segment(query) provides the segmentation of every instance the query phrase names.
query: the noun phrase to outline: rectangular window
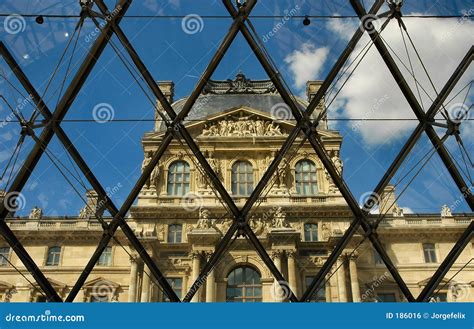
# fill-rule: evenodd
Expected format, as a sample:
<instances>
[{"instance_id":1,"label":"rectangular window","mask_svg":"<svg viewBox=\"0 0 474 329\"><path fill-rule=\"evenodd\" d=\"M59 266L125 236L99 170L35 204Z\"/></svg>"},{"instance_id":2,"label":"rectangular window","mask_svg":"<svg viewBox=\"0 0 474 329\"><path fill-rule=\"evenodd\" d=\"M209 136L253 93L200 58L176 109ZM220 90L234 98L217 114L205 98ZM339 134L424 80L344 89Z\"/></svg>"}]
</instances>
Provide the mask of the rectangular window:
<instances>
[{"instance_id":1,"label":"rectangular window","mask_svg":"<svg viewBox=\"0 0 474 329\"><path fill-rule=\"evenodd\" d=\"M318 291L317 291L311 296L310 301L313 302L326 302L325 286L320 286ZM306 276L305 279L305 286L307 290L315 277L313 276Z\"/></svg>"},{"instance_id":2,"label":"rectangular window","mask_svg":"<svg viewBox=\"0 0 474 329\"><path fill-rule=\"evenodd\" d=\"M9 263L10 247L0 247L0 265L1 267L5 267L9 265Z\"/></svg>"},{"instance_id":3,"label":"rectangular window","mask_svg":"<svg viewBox=\"0 0 474 329\"><path fill-rule=\"evenodd\" d=\"M98 260L97 265L102 266L110 266L112 263L112 248L111 246L107 246L101 255Z\"/></svg>"},{"instance_id":4,"label":"rectangular window","mask_svg":"<svg viewBox=\"0 0 474 329\"><path fill-rule=\"evenodd\" d=\"M304 224L304 237L305 241L310 242L314 242L318 241L318 225L316 224Z\"/></svg>"},{"instance_id":5,"label":"rectangular window","mask_svg":"<svg viewBox=\"0 0 474 329\"><path fill-rule=\"evenodd\" d=\"M48 250L46 262L46 266L58 266L60 261L61 247L57 246L52 247L48 248Z\"/></svg>"},{"instance_id":6,"label":"rectangular window","mask_svg":"<svg viewBox=\"0 0 474 329\"><path fill-rule=\"evenodd\" d=\"M168 226L168 240L167 238L168 243L181 243L182 239L182 225L178 224L173 224Z\"/></svg>"},{"instance_id":7,"label":"rectangular window","mask_svg":"<svg viewBox=\"0 0 474 329\"><path fill-rule=\"evenodd\" d=\"M432 243L425 243L424 245L423 243L423 247L425 262L428 263L436 263L437 261L436 253L435 249L435 245Z\"/></svg>"},{"instance_id":8,"label":"rectangular window","mask_svg":"<svg viewBox=\"0 0 474 329\"><path fill-rule=\"evenodd\" d=\"M373 249L373 253L374 261L375 265L383 265L384 263L382 259L377 251L378 250Z\"/></svg>"},{"instance_id":9,"label":"rectangular window","mask_svg":"<svg viewBox=\"0 0 474 329\"><path fill-rule=\"evenodd\" d=\"M380 302L396 302L396 297L395 293L377 293L377 301Z\"/></svg>"},{"instance_id":10,"label":"rectangular window","mask_svg":"<svg viewBox=\"0 0 474 329\"><path fill-rule=\"evenodd\" d=\"M168 283L170 284L173 290L178 297L179 298L181 299L182 291L182 282L183 282L182 278L167 278ZM163 291L163 302L169 302L170 300Z\"/></svg>"}]
</instances>

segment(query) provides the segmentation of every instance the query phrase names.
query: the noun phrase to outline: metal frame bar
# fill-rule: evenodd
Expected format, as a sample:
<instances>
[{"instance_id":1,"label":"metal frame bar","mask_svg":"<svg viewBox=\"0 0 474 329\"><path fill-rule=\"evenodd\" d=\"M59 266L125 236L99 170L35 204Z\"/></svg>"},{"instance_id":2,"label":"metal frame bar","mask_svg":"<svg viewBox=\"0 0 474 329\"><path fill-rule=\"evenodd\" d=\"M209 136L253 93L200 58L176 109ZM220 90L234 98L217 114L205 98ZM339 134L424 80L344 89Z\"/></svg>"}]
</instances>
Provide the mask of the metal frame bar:
<instances>
[{"instance_id":1,"label":"metal frame bar","mask_svg":"<svg viewBox=\"0 0 474 329\"><path fill-rule=\"evenodd\" d=\"M189 112L205 86L232 43L238 32L239 27L247 17L256 2L255 0L251 0L246 8L242 8L238 16L234 20L229 31L199 81L192 94L186 101L185 105L177 116L171 106L162 93L158 86L117 24L111 28L117 35L146 81L173 121L171 123L167 122L168 129L158 149L153 156L149 164L143 171L140 177L117 214L114 217L109 225L109 229L108 234L103 236L96 250L88 263L87 268L93 268L105 247L110 240L117 229L119 224L119 218L124 216L128 211L141 190L145 184L152 171L157 164L174 137L179 138L179 134L183 136L195 155L199 160L205 171L213 178L212 182L221 194L230 208L235 217L240 216L240 211L232 200L212 169L203 156L182 123L182 122ZM101 11L107 12L107 8L103 2L99 0L96 3ZM83 285L79 281L75 284L79 287ZM83 276L88 275L84 271Z\"/></svg>"},{"instance_id":2,"label":"metal frame bar","mask_svg":"<svg viewBox=\"0 0 474 329\"><path fill-rule=\"evenodd\" d=\"M112 216L118 213L118 209L110 198L108 197L106 192L87 164L62 128L55 122L51 122L57 137L71 156L93 188L98 194L100 200L102 200ZM6 47L0 41L0 53L24 88L28 92L36 106L40 111L46 120L51 120L52 114L49 109ZM162 287L167 293L174 293L168 282L164 278L160 271L149 255L146 250L122 217L120 227L138 253L141 254L143 260ZM79 291L80 287L76 284L68 295L66 301L73 301ZM104 235L108 235L108 231L109 227L107 223L103 221ZM102 245L104 250L107 245ZM87 272L87 267L83 272Z\"/></svg>"},{"instance_id":3,"label":"metal frame bar","mask_svg":"<svg viewBox=\"0 0 474 329\"><path fill-rule=\"evenodd\" d=\"M282 148L287 150L285 153L280 152L274 160L243 207L241 220L243 226L247 225L248 217L249 212L276 169L285 154L291 146L293 142L290 138L296 139L299 133L302 129L313 148L342 194L355 216L360 218L365 231L370 234L371 228L366 219L366 215L360 207L352 194L325 151L317 132L313 127L307 113L313 111L310 107L302 113L299 108L286 90L276 71L268 61L257 43L245 25L243 25L241 31L244 37L275 86L284 101L290 108L298 124L289 138ZM387 267L405 295L410 300L414 300L414 298L399 274L376 235L370 235L370 239L380 254ZM207 271L212 269L214 259L210 258L208 266L203 269L196 282L201 282L207 275ZM236 12L229 0L225 0L224 4L231 15L235 18ZM228 241L222 240L215 250L226 249ZM271 260L268 255L262 254L262 259L270 264ZM379 1L374 4L374 10L378 10L382 3ZM190 298L195 290L191 289L190 293L184 298ZM358 31L356 35L360 37L362 33ZM312 102L314 107L320 102ZM350 52L344 51L343 55L350 54ZM295 301L291 296L290 300ZM340 61L342 66L344 62Z\"/></svg>"},{"instance_id":4,"label":"metal frame bar","mask_svg":"<svg viewBox=\"0 0 474 329\"><path fill-rule=\"evenodd\" d=\"M459 190L463 192L463 196L473 212L474 210L474 199L470 190L448 153L441 140L432 126L428 124L427 116L424 112L416 97L410 88L403 75L397 66L389 51L381 39L377 36L380 36L372 24L368 24L367 30L369 35L385 63L410 106L412 110L420 122L425 124L425 131L426 133L459 189ZM367 14L364 9L359 0L349 0L359 18L363 20Z\"/></svg>"},{"instance_id":5,"label":"metal frame bar","mask_svg":"<svg viewBox=\"0 0 474 329\"><path fill-rule=\"evenodd\" d=\"M381 194L413 148L424 130L425 123L419 123L388 169L380 181L375 188L372 194L376 196ZM435 115L457 83L469 66L473 59L474 47L471 48L451 76L427 112L426 116L428 121L432 121ZM321 269L302 298L302 300L308 300L321 284L333 265L337 259L332 257L335 252L338 256L342 252L345 246L349 241L350 237L355 233L358 227L357 223L353 222L354 225L351 225L337 244L333 252ZM366 203L365 206L367 210L370 205Z\"/></svg>"},{"instance_id":6,"label":"metal frame bar","mask_svg":"<svg viewBox=\"0 0 474 329\"><path fill-rule=\"evenodd\" d=\"M248 224L248 215L281 162L301 132L311 145L341 193L355 217L329 257L301 299L307 301L322 282L360 225L377 251L408 301L415 301L411 293L380 242L376 233L377 225L368 223L367 216L374 204L367 202L362 209L327 154L317 130L318 120L312 121L310 117L351 54L364 32L361 28L357 30L306 109L301 109L296 103L247 26L248 16L258 0L249 0L245 6L235 9L230 0L223 0L224 5L233 19L232 25L182 109L177 115L119 25L132 0L121 0L117 6L118 14L111 19L98 37L53 113L48 108L4 45L0 42L0 52L25 89L29 92L38 108L48 122L33 149L15 178L7 194L21 191L39 160L44 152L44 148L56 134L89 182L103 200L113 219L109 224L103 224L104 232L97 248L65 301L73 301L75 297L118 228L120 227L172 301L180 301L141 243L125 221L124 216L129 210L151 173L174 138L184 139L204 171L211 179L212 184L234 216L234 221L183 300L188 303L227 248L234 234L246 235L277 281L284 281L284 277L276 267L265 249ZM292 131L241 210L239 210L185 127L183 123L203 89L240 30L284 101L290 108L297 122L296 127ZM108 197L103 188L60 125L61 122L110 39L112 34L116 35L154 95L172 121L165 120L167 130L160 145L119 210ZM435 115L473 59L473 46L468 52L433 103L425 114L378 34L369 24L368 31L371 38L412 109L420 122L371 195L379 195L391 180L421 135L425 131L472 210L474 202L471 192L431 124ZM4 221L8 211L4 205L0 203L0 232L14 250L51 301L62 300ZM474 228L474 223L471 223L416 300L426 301L472 237ZM359 0L349 0L362 22L367 15ZM102 0L93 0L104 15L109 14L108 8ZM383 4L383 0L376 0L368 15L374 15ZM291 290L289 300L294 302L299 301Z\"/></svg>"},{"instance_id":7,"label":"metal frame bar","mask_svg":"<svg viewBox=\"0 0 474 329\"><path fill-rule=\"evenodd\" d=\"M424 130L447 169L470 208L474 211L474 199L469 186L465 182L433 127L430 123L437 112L437 110L454 86L454 84L460 77L472 60L473 46L469 51L443 90L446 94L439 94L432 107L425 113L410 88L382 40L378 38L378 34L373 25L366 24L369 35L410 106L420 122L419 128L413 134L413 145L423 129ZM474 227L473 223L471 223L437 270L416 301L426 301L444 276L449 270L470 239L473 233ZM361 20L367 15L359 0L350 0L352 6ZM437 100L440 104L435 104ZM412 143L412 138L408 142Z\"/></svg>"},{"instance_id":8,"label":"metal frame bar","mask_svg":"<svg viewBox=\"0 0 474 329\"><path fill-rule=\"evenodd\" d=\"M50 120L43 130L38 140L24 162L6 194L6 197L15 195L21 191L44 152L43 148L47 146L54 135L54 131L52 122L59 122L63 119L96 63L98 58L102 53L107 43L106 35L111 33L110 24L107 24L104 28L104 33L100 35L94 43L61 99ZM0 232L15 252L27 269L32 275L49 300L59 302L62 300L46 278L42 273L4 221L9 212L3 202L0 206ZM117 13L110 21L120 21L130 6L132 0L121 0L116 7Z\"/></svg>"}]
</instances>

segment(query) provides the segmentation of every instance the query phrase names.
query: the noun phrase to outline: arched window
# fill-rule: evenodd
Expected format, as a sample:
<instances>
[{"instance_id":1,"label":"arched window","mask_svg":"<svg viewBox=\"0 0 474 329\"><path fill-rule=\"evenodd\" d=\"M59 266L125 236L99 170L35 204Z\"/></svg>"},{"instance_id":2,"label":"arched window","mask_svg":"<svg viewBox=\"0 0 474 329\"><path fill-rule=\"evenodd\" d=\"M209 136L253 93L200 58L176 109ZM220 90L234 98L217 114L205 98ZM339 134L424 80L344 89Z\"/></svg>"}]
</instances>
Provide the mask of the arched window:
<instances>
[{"instance_id":1,"label":"arched window","mask_svg":"<svg viewBox=\"0 0 474 329\"><path fill-rule=\"evenodd\" d=\"M250 162L244 161L238 161L233 164L232 169L231 181L232 183L232 194L235 195L242 195L240 196L250 195L253 190L253 167Z\"/></svg>"},{"instance_id":2,"label":"arched window","mask_svg":"<svg viewBox=\"0 0 474 329\"><path fill-rule=\"evenodd\" d=\"M318 188L317 189L316 167L313 161L307 160L302 160L297 163L295 169L295 180L296 190L298 194L305 195L313 195L317 194Z\"/></svg>"},{"instance_id":3,"label":"arched window","mask_svg":"<svg viewBox=\"0 0 474 329\"><path fill-rule=\"evenodd\" d=\"M190 167L188 163L184 161L175 161L170 165L168 169L167 190L168 195L176 196L180 196L184 195L189 192L190 180Z\"/></svg>"},{"instance_id":4,"label":"arched window","mask_svg":"<svg viewBox=\"0 0 474 329\"><path fill-rule=\"evenodd\" d=\"M242 266L244 267L239 267L230 272L227 278L226 302L258 302L262 301L262 292L261 277L259 273L251 267L247 266Z\"/></svg>"},{"instance_id":5,"label":"arched window","mask_svg":"<svg viewBox=\"0 0 474 329\"><path fill-rule=\"evenodd\" d=\"M168 235L167 242L170 243L181 243L182 239L182 225L180 224L172 224L168 226Z\"/></svg>"},{"instance_id":6,"label":"arched window","mask_svg":"<svg viewBox=\"0 0 474 329\"><path fill-rule=\"evenodd\" d=\"M304 235L305 241L309 242L313 242L318 241L318 225L316 224L307 223L305 224L304 225Z\"/></svg>"}]
</instances>

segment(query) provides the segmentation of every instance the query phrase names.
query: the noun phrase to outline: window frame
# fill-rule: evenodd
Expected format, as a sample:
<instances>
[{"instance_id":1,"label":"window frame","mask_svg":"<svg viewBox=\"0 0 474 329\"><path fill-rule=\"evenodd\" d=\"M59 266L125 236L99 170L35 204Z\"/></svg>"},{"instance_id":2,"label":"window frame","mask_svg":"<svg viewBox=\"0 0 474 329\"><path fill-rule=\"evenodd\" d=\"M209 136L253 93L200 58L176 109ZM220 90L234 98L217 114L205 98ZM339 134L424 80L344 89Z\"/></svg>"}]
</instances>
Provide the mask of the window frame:
<instances>
[{"instance_id":1,"label":"window frame","mask_svg":"<svg viewBox=\"0 0 474 329\"><path fill-rule=\"evenodd\" d=\"M97 261L97 266L112 266L113 262L113 247L111 246L107 246L102 253ZM106 250L109 250L108 255L108 260L110 260L106 263L103 262L103 257L107 257L103 255L107 255Z\"/></svg>"},{"instance_id":2,"label":"window frame","mask_svg":"<svg viewBox=\"0 0 474 329\"><path fill-rule=\"evenodd\" d=\"M326 296L327 288L325 284L322 290L322 288L318 290L316 294L313 294L309 300L311 302L319 302L319 303L323 302L327 302L327 294ZM313 275L309 274L304 276L305 289L307 290L312 282L316 276L315 274ZM320 294L321 290L323 293L323 295ZM324 296L324 301L323 299Z\"/></svg>"},{"instance_id":3,"label":"window frame","mask_svg":"<svg viewBox=\"0 0 474 329\"><path fill-rule=\"evenodd\" d=\"M436 244L434 243L427 242L422 244L422 248L424 260L424 263L429 264L434 264L438 263L438 259L436 249ZM427 249L426 246L432 246L432 248ZM428 258L427 256L428 254Z\"/></svg>"},{"instance_id":4,"label":"window frame","mask_svg":"<svg viewBox=\"0 0 474 329\"><path fill-rule=\"evenodd\" d=\"M177 244L183 242L183 225L178 223L172 223L174 224L169 224L167 228L167 243ZM172 233L171 228L174 227L179 227L179 236L177 233L178 231L173 231ZM173 234L173 239L170 239L170 234Z\"/></svg>"},{"instance_id":5,"label":"window frame","mask_svg":"<svg viewBox=\"0 0 474 329\"><path fill-rule=\"evenodd\" d=\"M254 166L250 161L246 160L237 160L232 164L231 169L231 191L233 196L242 197L251 195L254 189L255 178L254 175ZM244 186L245 192L244 194L240 193L241 188L242 184ZM244 182L240 181L240 176L242 175L246 176ZM241 165L245 165L245 171L241 172L240 169Z\"/></svg>"},{"instance_id":6,"label":"window frame","mask_svg":"<svg viewBox=\"0 0 474 329\"><path fill-rule=\"evenodd\" d=\"M244 265L237 266L228 272L226 279L226 287L225 302L263 302L263 292L262 275L257 269L252 266L246 264ZM235 282L231 286L229 283L230 277L234 272L234 279L236 275L235 273L238 269L242 269L241 279L239 283ZM252 274L256 272L258 279L258 283L247 283L247 270L253 271ZM241 289L242 292L239 296L235 295L229 298L229 289ZM260 289L260 295L255 295L255 289ZM247 291L251 289L253 294L248 296Z\"/></svg>"},{"instance_id":7,"label":"window frame","mask_svg":"<svg viewBox=\"0 0 474 329\"><path fill-rule=\"evenodd\" d=\"M184 281L183 277L179 276L169 276L171 277L166 277L166 279L173 290L178 297L180 300L183 294ZM170 302L170 300L164 292L162 294L162 302ZM179 288L175 287L175 281L173 280L179 280L181 281L180 286L178 291L177 289Z\"/></svg>"},{"instance_id":8,"label":"window frame","mask_svg":"<svg viewBox=\"0 0 474 329\"><path fill-rule=\"evenodd\" d=\"M191 170L190 166L188 162L184 160L177 160L172 162L168 165L166 181L166 195L174 197L179 197L184 196L190 192L191 178ZM183 165L183 170L178 172L178 168L179 163ZM183 177L179 180L176 178L179 174ZM178 190L180 186L182 190L180 193ZM172 170L175 168L172 166L176 166L176 170Z\"/></svg>"},{"instance_id":9,"label":"window frame","mask_svg":"<svg viewBox=\"0 0 474 329\"><path fill-rule=\"evenodd\" d=\"M308 222L309 223L304 223L303 228L303 230L304 242L318 242L319 240L319 227L318 223L314 223ZM306 233L309 232L310 234L310 239L307 239ZM311 229L307 231L306 227L310 227ZM313 235L315 232L315 239L314 239ZM313 227L316 227L316 230L313 229Z\"/></svg>"},{"instance_id":10,"label":"window frame","mask_svg":"<svg viewBox=\"0 0 474 329\"><path fill-rule=\"evenodd\" d=\"M315 162L309 159L302 159L297 161L295 165L295 173L294 177L295 189L297 196L313 196L318 194L319 190L317 174L318 170ZM309 171L304 170L304 163L309 163ZM306 193L306 185L310 189L310 193ZM305 174L309 174L309 179L305 179ZM314 173L312 169L312 168L314 168ZM297 169L302 168L299 170Z\"/></svg>"},{"instance_id":11,"label":"window frame","mask_svg":"<svg viewBox=\"0 0 474 329\"><path fill-rule=\"evenodd\" d=\"M0 257L0 267L7 267L11 264L9 263L10 261L11 251L11 247L7 246L3 247L0 247L0 250L4 249L7 250L7 253L0 252L0 255L1 253L3 257ZM5 258L6 256L6 260Z\"/></svg>"},{"instance_id":12,"label":"window frame","mask_svg":"<svg viewBox=\"0 0 474 329\"><path fill-rule=\"evenodd\" d=\"M55 245L53 246L48 246L46 252L45 266L59 266L61 263L63 249L62 246L59 246ZM57 255L57 263L55 262L49 263L50 250L54 248L59 248L59 252L56 252L53 254Z\"/></svg>"}]
</instances>

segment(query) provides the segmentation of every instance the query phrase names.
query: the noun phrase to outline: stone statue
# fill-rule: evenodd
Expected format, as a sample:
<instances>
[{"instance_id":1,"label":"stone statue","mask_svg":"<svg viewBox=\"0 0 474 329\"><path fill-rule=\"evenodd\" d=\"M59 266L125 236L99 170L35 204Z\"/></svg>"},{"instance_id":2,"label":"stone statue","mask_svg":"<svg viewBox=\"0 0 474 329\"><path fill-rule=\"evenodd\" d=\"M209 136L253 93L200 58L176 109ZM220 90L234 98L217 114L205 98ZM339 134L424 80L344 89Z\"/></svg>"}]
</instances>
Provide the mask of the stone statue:
<instances>
[{"instance_id":1,"label":"stone statue","mask_svg":"<svg viewBox=\"0 0 474 329\"><path fill-rule=\"evenodd\" d=\"M161 166L157 165L153 170L150 176L150 180L149 183L157 189L157 193L158 193L158 189L161 172Z\"/></svg>"},{"instance_id":2,"label":"stone statue","mask_svg":"<svg viewBox=\"0 0 474 329\"><path fill-rule=\"evenodd\" d=\"M79 218L84 219L86 219L90 217L90 213L89 213L87 205L82 208L81 209L79 213Z\"/></svg>"},{"instance_id":3,"label":"stone statue","mask_svg":"<svg viewBox=\"0 0 474 329\"><path fill-rule=\"evenodd\" d=\"M447 205L443 205L441 209L441 217L452 217L452 213L450 208Z\"/></svg>"},{"instance_id":4,"label":"stone statue","mask_svg":"<svg viewBox=\"0 0 474 329\"><path fill-rule=\"evenodd\" d=\"M279 126L274 123L275 122L270 122L267 126L265 135L268 136L275 136L282 135L282 133Z\"/></svg>"},{"instance_id":5,"label":"stone statue","mask_svg":"<svg viewBox=\"0 0 474 329\"><path fill-rule=\"evenodd\" d=\"M289 228L290 226L286 219L286 214L282 209L282 207L278 207L276 211L273 216L272 225L273 228Z\"/></svg>"},{"instance_id":6,"label":"stone statue","mask_svg":"<svg viewBox=\"0 0 474 329\"><path fill-rule=\"evenodd\" d=\"M207 187L207 183L206 179L207 175L202 169L198 171L196 176L197 178L197 187L200 189L204 189Z\"/></svg>"},{"instance_id":7,"label":"stone statue","mask_svg":"<svg viewBox=\"0 0 474 329\"><path fill-rule=\"evenodd\" d=\"M145 157L142 163L141 169L143 173L144 170L151 161L153 153L152 151L149 151ZM149 177L144 185L149 188L151 183L151 181Z\"/></svg>"},{"instance_id":8,"label":"stone statue","mask_svg":"<svg viewBox=\"0 0 474 329\"><path fill-rule=\"evenodd\" d=\"M330 231L329 224L323 223L321 227L321 235L323 240L325 241L329 239L330 235Z\"/></svg>"},{"instance_id":9,"label":"stone statue","mask_svg":"<svg viewBox=\"0 0 474 329\"><path fill-rule=\"evenodd\" d=\"M393 207L392 211L393 215L393 217L402 217L404 216L403 212L403 208L399 207L396 203Z\"/></svg>"},{"instance_id":10,"label":"stone statue","mask_svg":"<svg viewBox=\"0 0 474 329\"><path fill-rule=\"evenodd\" d=\"M341 159L337 156L335 156L331 158L332 162L333 162L335 167L339 174L340 175L342 175L343 169L343 163Z\"/></svg>"},{"instance_id":11,"label":"stone statue","mask_svg":"<svg viewBox=\"0 0 474 329\"><path fill-rule=\"evenodd\" d=\"M37 220L42 218L43 212L39 207L35 206L31 211L29 215L29 219L35 219Z\"/></svg>"},{"instance_id":12,"label":"stone statue","mask_svg":"<svg viewBox=\"0 0 474 329\"><path fill-rule=\"evenodd\" d=\"M214 227L214 223L213 222L210 218L210 214L209 210L205 209L201 209L199 214L199 218L198 221L196 225L196 229L205 229L203 230L209 229Z\"/></svg>"},{"instance_id":13,"label":"stone statue","mask_svg":"<svg viewBox=\"0 0 474 329\"><path fill-rule=\"evenodd\" d=\"M286 187L287 169L287 163L286 159L283 159L276 173L276 185L279 189L280 188Z\"/></svg>"},{"instance_id":14,"label":"stone statue","mask_svg":"<svg viewBox=\"0 0 474 329\"><path fill-rule=\"evenodd\" d=\"M253 216L252 216L249 221L249 224L253 232L258 236L262 234L265 228L265 224L263 220L261 218L257 218Z\"/></svg>"},{"instance_id":15,"label":"stone statue","mask_svg":"<svg viewBox=\"0 0 474 329\"><path fill-rule=\"evenodd\" d=\"M221 178L221 169L220 162L219 160L214 158L212 152L209 152L209 158L207 159L209 164L212 169L216 174L218 178Z\"/></svg>"}]
</instances>

